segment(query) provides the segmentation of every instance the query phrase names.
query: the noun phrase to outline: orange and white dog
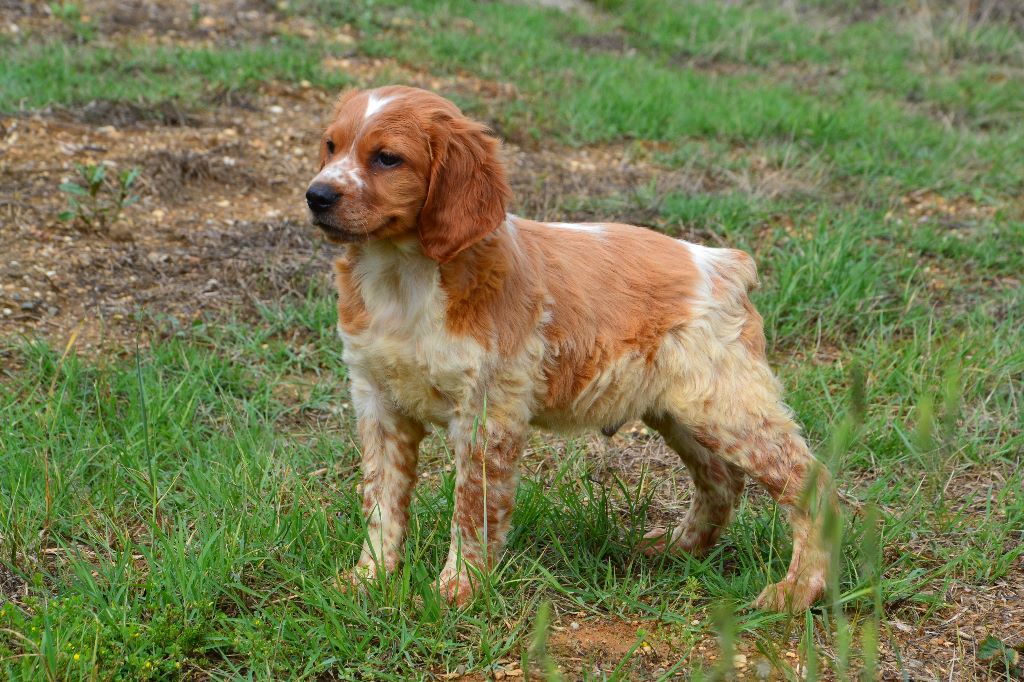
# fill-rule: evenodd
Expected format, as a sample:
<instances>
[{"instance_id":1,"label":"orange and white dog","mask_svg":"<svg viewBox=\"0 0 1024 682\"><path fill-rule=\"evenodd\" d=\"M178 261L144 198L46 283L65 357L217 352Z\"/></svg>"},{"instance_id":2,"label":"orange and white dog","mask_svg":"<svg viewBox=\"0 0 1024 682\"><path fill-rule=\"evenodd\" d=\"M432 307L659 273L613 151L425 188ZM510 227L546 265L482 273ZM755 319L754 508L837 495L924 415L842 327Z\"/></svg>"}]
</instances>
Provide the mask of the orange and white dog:
<instances>
[{"instance_id":1,"label":"orange and white dog","mask_svg":"<svg viewBox=\"0 0 1024 682\"><path fill-rule=\"evenodd\" d=\"M460 605L472 595L479 574L498 562L510 523L519 461L531 425L564 432L598 428L610 433L628 420L641 419L659 432L690 469L695 487L691 508L677 528L647 534L645 552L706 552L727 524L750 475L788 511L794 534L792 561L785 579L764 589L757 604L770 609L805 609L824 592L829 555L820 511L835 504L828 474L808 449L780 395L780 386L766 362L762 319L747 297L757 278L753 260L742 251L704 247L629 225L540 223L505 213L510 194L495 138L446 99L424 90L394 86L343 94L320 144L320 169L305 195L314 220L329 240L346 246L336 265L339 324L362 444L363 504L368 534L352 580L358 581L395 567L401 556L421 440L429 424L447 427L457 470L450 552L437 584L445 598Z\"/></svg>"}]
</instances>

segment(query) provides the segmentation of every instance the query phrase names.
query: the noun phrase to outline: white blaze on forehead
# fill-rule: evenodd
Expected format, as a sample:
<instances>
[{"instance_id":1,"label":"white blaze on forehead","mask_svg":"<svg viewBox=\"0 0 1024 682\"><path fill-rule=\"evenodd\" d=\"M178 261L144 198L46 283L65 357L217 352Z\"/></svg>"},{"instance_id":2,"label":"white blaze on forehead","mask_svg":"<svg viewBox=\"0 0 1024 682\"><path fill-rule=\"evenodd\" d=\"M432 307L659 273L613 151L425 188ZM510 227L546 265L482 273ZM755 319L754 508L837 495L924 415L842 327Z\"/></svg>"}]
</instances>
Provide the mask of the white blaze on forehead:
<instances>
[{"instance_id":1,"label":"white blaze on forehead","mask_svg":"<svg viewBox=\"0 0 1024 682\"><path fill-rule=\"evenodd\" d=\"M374 94L370 94L364 116L364 120L368 119L381 110L381 109L396 98L393 97L388 97L380 98Z\"/></svg>"},{"instance_id":2,"label":"white blaze on forehead","mask_svg":"<svg viewBox=\"0 0 1024 682\"><path fill-rule=\"evenodd\" d=\"M396 97L379 97L374 94L370 94L364 116L364 122L353 140L348 154L340 159L329 164L314 178L314 182L325 182L334 184L340 187L351 185L362 188L366 185L361 173L356 157L356 145L361 133L366 126L366 121L379 112Z\"/></svg>"},{"instance_id":3,"label":"white blaze on forehead","mask_svg":"<svg viewBox=\"0 0 1024 682\"><path fill-rule=\"evenodd\" d=\"M559 229L564 229L599 234L604 231L604 227L600 224L582 223L571 223L553 222L551 223L545 223L545 225Z\"/></svg>"},{"instance_id":4,"label":"white blaze on forehead","mask_svg":"<svg viewBox=\"0 0 1024 682\"><path fill-rule=\"evenodd\" d=\"M356 156L356 144L369 119L397 97L379 97L375 94L370 94L364 116L364 121L354 139L347 155L329 164L315 177L313 182L326 182L341 187L352 185L362 189L365 185Z\"/></svg>"},{"instance_id":5,"label":"white blaze on forehead","mask_svg":"<svg viewBox=\"0 0 1024 682\"><path fill-rule=\"evenodd\" d=\"M334 162L329 164L315 177L313 182L324 182L334 184L343 187L352 184L361 189L365 184L360 174L360 170L353 158L352 153Z\"/></svg>"}]
</instances>

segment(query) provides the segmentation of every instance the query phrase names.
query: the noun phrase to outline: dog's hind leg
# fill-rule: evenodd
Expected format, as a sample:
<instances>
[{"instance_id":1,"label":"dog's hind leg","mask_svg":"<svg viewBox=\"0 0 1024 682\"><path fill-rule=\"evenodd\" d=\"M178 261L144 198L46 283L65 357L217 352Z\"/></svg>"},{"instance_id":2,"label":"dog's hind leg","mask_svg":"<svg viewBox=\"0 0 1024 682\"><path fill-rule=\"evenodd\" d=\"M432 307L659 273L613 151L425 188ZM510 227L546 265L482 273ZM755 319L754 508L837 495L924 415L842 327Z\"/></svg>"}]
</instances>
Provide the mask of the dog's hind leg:
<instances>
[{"instance_id":1,"label":"dog's hind leg","mask_svg":"<svg viewBox=\"0 0 1024 682\"><path fill-rule=\"evenodd\" d=\"M829 539L825 532L826 519L838 512L829 472L810 452L788 408L781 402L779 385L764 360L747 361L719 365L708 393L700 401L681 393L668 401L669 407L657 423L669 442L683 441L688 435L719 458L729 471L740 470L763 486L788 514L794 537L791 563L784 579L766 588L756 601L761 608L796 611L806 609L824 593L830 558Z\"/></svg>"},{"instance_id":2,"label":"dog's hind leg","mask_svg":"<svg viewBox=\"0 0 1024 682\"><path fill-rule=\"evenodd\" d=\"M646 423L661 434L667 444L677 452L690 472L694 485L693 496L689 510L681 523L670 531L655 530L646 534L641 546L643 552L651 556L666 553L685 553L701 556L713 546L728 523L743 491L745 475L741 469L721 459L694 438L687 429L670 417L662 415L645 419Z\"/></svg>"}]
</instances>

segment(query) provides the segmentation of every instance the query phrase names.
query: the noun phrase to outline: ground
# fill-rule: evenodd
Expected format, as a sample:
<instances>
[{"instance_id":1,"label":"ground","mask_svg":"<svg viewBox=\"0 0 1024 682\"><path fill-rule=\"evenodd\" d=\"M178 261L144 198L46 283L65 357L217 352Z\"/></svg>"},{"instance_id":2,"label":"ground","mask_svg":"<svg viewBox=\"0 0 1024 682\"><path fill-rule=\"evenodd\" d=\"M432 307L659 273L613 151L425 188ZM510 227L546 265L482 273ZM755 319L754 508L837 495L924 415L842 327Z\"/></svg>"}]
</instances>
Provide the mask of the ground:
<instances>
[{"instance_id":1,"label":"ground","mask_svg":"<svg viewBox=\"0 0 1024 682\"><path fill-rule=\"evenodd\" d=\"M0 664L9 678L378 678L757 679L1004 679L1024 676L1010 653L1024 644L1024 503L1022 497L1024 190L1024 17L1013 3L788 3L566 2L551 3L227 1L153 4L101 0L72 4L0 3L0 178L0 452ZM844 503L839 578L823 606L794 618L755 612L750 602L786 564L785 527L767 496L750 486L736 521L708 559L640 559L633 550L645 527L670 523L688 504L689 480L677 458L639 424L609 439L534 437L526 460L508 558L484 594L464 613L446 610L427 589L444 556L451 494L450 456L439 433L426 443L410 545L401 575L353 595L335 586L358 552L357 451L328 282L333 249L310 227L303 203L321 124L342 87L390 82L433 88L452 98L502 136L518 214L541 219L626 221L708 244L739 246L756 255L763 284L754 301L765 315L771 358L811 442L837 475ZM109 174L139 168L138 200L102 229L60 219L78 164L104 164ZM1006 647L993 658L981 644L989 637Z\"/></svg>"}]
</instances>

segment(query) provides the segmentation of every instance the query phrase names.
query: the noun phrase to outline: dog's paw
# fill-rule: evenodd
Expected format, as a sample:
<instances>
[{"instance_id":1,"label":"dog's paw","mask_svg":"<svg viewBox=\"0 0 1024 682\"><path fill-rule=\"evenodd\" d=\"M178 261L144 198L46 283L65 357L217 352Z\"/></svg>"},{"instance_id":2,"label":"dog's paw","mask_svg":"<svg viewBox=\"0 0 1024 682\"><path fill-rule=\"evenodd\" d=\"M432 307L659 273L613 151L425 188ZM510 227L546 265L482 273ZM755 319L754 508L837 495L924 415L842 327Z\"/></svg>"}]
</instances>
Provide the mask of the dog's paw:
<instances>
[{"instance_id":1,"label":"dog's paw","mask_svg":"<svg viewBox=\"0 0 1024 682\"><path fill-rule=\"evenodd\" d=\"M679 534L672 530L656 529L647 532L638 544L639 551L645 555L651 557L686 554L698 557L703 556L710 548L710 543L702 542L703 538L700 534L696 534L686 532Z\"/></svg>"},{"instance_id":2,"label":"dog's paw","mask_svg":"<svg viewBox=\"0 0 1024 682\"><path fill-rule=\"evenodd\" d=\"M777 583L767 586L761 593L755 602L755 606L760 609L781 612L797 613L809 609L825 592L825 580L823 575L814 575L809 577L787 578Z\"/></svg>"},{"instance_id":3,"label":"dog's paw","mask_svg":"<svg viewBox=\"0 0 1024 682\"><path fill-rule=\"evenodd\" d=\"M433 584L433 588L437 590L442 598L452 606L460 608L469 603L475 592L474 581L467 570L457 571L446 567Z\"/></svg>"},{"instance_id":4,"label":"dog's paw","mask_svg":"<svg viewBox=\"0 0 1024 682\"><path fill-rule=\"evenodd\" d=\"M350 570L338 577L335 582L338 591L347 592L357 591L377 579L378 575L385 573L391 569L387 567L381 567L377 564L373 562L365 563L360 562Z\"/></svg>"},{"instance_id":5,"label":"dog's paw","mask_svg":"<svg viewBox=\"0 0 1024 682\"><path fill-rule=\"evenodd\" d=\"M640 541L637 546L638 550L643 554L647 556L654 557L669 553L673 553L678 550L678 546L673 536L672 531L659 528L647 532Z\"/></svg>"}]
</instances>

